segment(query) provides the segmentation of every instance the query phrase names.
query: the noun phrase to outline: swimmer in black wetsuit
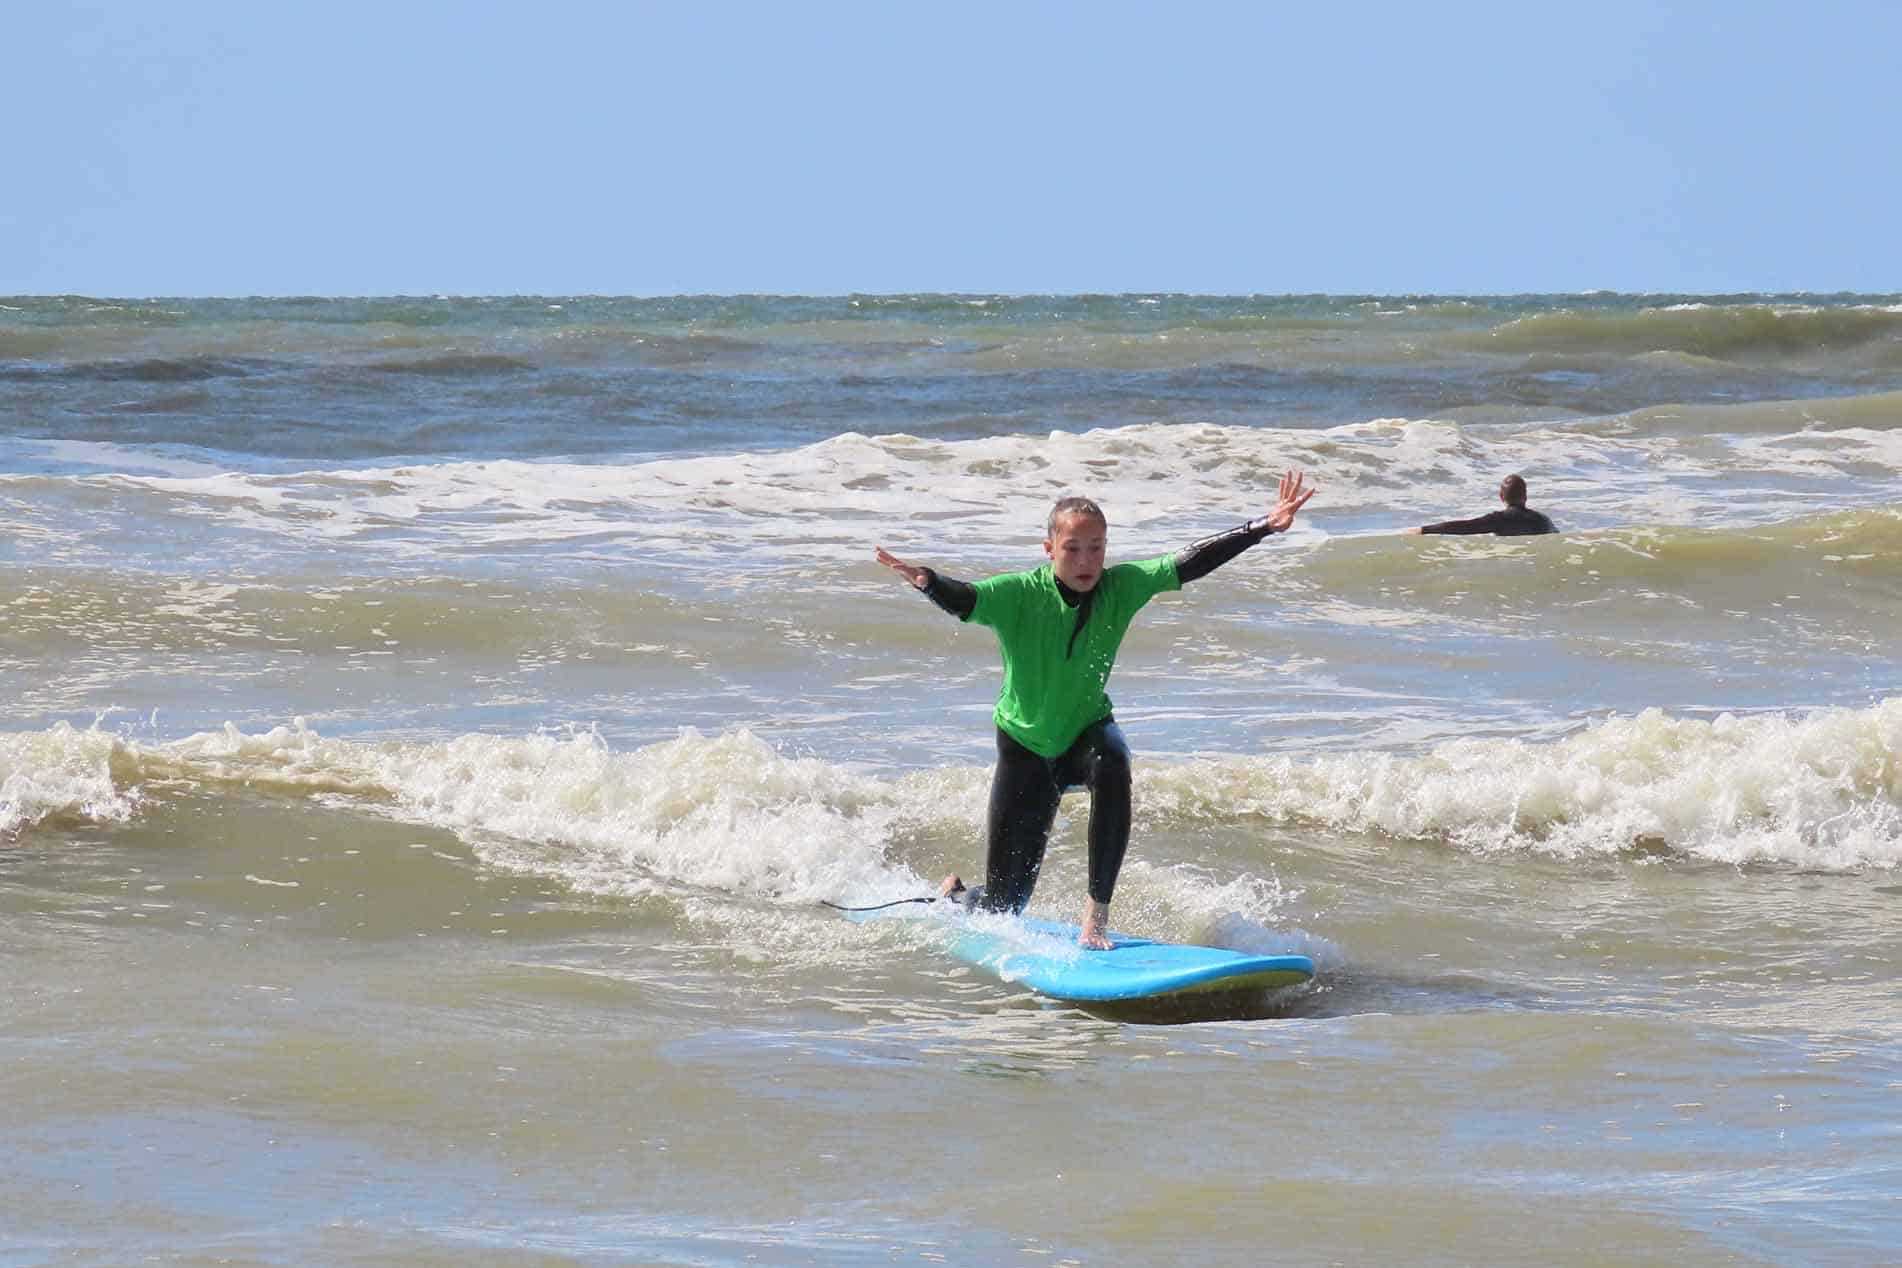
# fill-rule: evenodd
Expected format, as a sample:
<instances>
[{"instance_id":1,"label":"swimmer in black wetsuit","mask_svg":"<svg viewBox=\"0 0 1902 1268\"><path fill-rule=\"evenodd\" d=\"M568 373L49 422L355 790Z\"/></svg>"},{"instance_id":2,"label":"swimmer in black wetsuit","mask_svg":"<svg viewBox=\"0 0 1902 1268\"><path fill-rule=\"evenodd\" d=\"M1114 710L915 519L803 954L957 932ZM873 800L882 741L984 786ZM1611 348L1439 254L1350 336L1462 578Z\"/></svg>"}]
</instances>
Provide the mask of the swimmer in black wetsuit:
<instances>
[{"instance_id":1,"label":"swimmer in black wetsuit","mask_svg":"<svg viewBox=\"0 0 1902 1268\"><path fill-rule=\"evenodd\" d=\"M1104 567L1108 525L1100 506L1086 498L1065 498L1050 512L1044 549L1051 562L1032 571L1002 574L968 584L877 550L876 556L950 614L995 629L1004 660L1004 679L994 717L998 755L988 810L986 885L966 891L956 876L948 878L941 893L983 910L1019 913L1030 901L1061 796L1072 787L1091 789L1088 888L1079 941L1084 947L1108 948L1107 912L1130 832L1130 753L1104 689L1123 636L1136 613L1154 596L1203 577L1271 534L1286 530L1313 492L1291 471L1281 480L1278 501L1269 514L1166 555Z\"/></svg>"},{"instance_id":2,"label":"swimmer in black wetsuit","mask_svg":"<svg viewBox=\"0 0 1902 1268\"><path fill-rule=\"evenodd\" d=\"M1551 534L1557 531L1551 520L1543 514L1526 506L1527 489L1523 476L1511 473L1502 480L1499 490L1500 500L1506 504L1505 509L1470 519L1449 521L1406 529L1407 534L1457 534L1461 535L1490 534L1507 536Z\"/></svg>"}]
</instances>

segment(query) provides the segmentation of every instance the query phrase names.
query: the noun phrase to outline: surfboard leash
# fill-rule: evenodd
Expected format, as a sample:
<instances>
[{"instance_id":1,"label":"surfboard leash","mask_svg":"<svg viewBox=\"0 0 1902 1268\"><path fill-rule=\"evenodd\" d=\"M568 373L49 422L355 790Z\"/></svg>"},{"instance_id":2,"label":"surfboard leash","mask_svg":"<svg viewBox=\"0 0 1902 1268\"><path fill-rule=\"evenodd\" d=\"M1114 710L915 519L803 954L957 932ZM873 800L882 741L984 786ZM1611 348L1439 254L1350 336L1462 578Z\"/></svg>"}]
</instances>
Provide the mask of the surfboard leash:
<instances>
[{"instance_id":1,"label":"surfboard leash","mask_svg":"<svg viewBox=\"0 0 1902 1268\"><path fill-rule=\"evenodd\" d=\"M843 912L869 912L912 903L935 903L939 896L925 896L904 899L868 906L845 906L825 900L820 900L822 905Z\"/></svg>"}]
</instances>

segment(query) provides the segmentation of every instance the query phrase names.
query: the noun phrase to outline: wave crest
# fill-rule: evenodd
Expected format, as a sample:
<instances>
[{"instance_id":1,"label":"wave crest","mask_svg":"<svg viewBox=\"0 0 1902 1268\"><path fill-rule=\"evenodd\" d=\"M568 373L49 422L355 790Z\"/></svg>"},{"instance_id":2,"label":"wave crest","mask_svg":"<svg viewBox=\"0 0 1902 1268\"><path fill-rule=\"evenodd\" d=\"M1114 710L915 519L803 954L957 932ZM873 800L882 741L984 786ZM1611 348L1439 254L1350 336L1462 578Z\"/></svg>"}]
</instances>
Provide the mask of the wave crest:
<instances>
[{"instance_id":1,"label":"wave crest","mask_svg":"<svg viewBox=\"0 0 1902 1268\"><path fill-rule=\"evenodd\" d=\"M624 753L590 735L509 737L473 734L438 743L327 739L301 723L249 735L233 725L164 745L144 746L97 729L0 735L0 829L9 833L57 817L119 822L133 815L149 782L174 779L358 798L464 836L491 865L551 875L588 892L625 893L657 883L801 902L850 894L866 902L916 894L920 876L890 856L895 845L938 839L949 821L963 840L982 822L987 771L952 767L882 780L821 759L787 757L744 730L708 736L696 732ZM1681 719L1657 709L1602 720L1551 744L1496 737L1448 742L1417 756L1375 751L1313 757L1241 757L1147 764L1138 783L1137 833L1177 822L1273 822L1452 844L1486 854L1532 852L1571 858L1665 851L1728 864L1770 863L1836 870L1902 865L1902 696L1865 709Z\"/></svg>"},{"instance_id":2,"label":"wave crest","mask_svg":"<svg viewBox=\"0 0 1902 1268\"><path fill-rule=\"evenodd\" d=\"M1550 352L1631 356L1661 352L1675 352L1720 360L1792 359L1820 353L1844 351L1879 342L1902 339L1902 312L1882 307L1802 308L1755 304L1683 305L1629 312L1562 311L1530 314L1500 325L1477 341L1496 350L1525 353Z\"/></svg>"},{"instance_id":3,"label":"wave crest","mask_svg":"<svg viewBox=\"0 0 1902 1268\"><path fill-rule=\"evenodd\" d=\"M1769 862L1833 870L1902 865L1902 697L1865 709L1685 720L1652 708L1632 717L1608 718L1556 743L1541 745L1513 739L1475 739L1444 743L1421 757L1371 752L1309 759L1251 758L1191 764L1143 782L1143 810L1164 817L1231 817L1237 815L1422 841L1443 841L1484 853L1529 851L1574 858L1663 850L1730 864Z\"/></svg>"},{"instance_id":4,"label":"wave crest","mask_svg":"<svg viewBox=\"0 0 1902 1268\"><path fill-rule=\"evenodd\" d=\"M43 732L0 734L0 839L46 822L123 822L132 817L142 796L137 784L135 751L119 738L96 728L80 731L63 722Z\"/></svg>"}]
</instances>

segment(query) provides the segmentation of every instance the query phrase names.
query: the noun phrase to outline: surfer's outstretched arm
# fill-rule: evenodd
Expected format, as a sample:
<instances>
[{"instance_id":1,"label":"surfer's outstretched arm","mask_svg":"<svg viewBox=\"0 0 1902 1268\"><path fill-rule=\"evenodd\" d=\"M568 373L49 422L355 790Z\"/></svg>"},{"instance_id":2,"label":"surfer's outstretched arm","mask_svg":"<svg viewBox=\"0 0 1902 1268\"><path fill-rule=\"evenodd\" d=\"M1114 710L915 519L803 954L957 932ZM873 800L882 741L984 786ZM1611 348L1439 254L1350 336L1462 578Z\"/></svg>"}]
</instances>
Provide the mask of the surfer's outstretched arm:
<instances>
[{"instance_id":1,"label":"surfer's outstretched arm","mask_svg":"<svg viewBox=\"0 0 1902 1268\"><path fill-rule=\"evenodd\" d=\"M1204 577L1272 533L1286 531L1292 524L1298 512L1314 494L1316 488L1306 487L1304 473L1289 471L1281 478L1277 504L1269 514L1227 531L1197 541L1177 553L1175 560L1179 583L1185 584Z\"/></svg>"},{"instance_id":2,"label":"surfer's outstretched arm","mask_svg":"<svg viewBox=\"0 0 1902 1268\"><path fill-rule=\"evenodd\" d=\"M930 568L911 564L892 555L882 547L876 547L874 556L878 561L901 575L912 585L926 594L937 606L962 620L968 619L976 606L976 590L968 583L943 576Z\"/></svg>"}]
</instances>

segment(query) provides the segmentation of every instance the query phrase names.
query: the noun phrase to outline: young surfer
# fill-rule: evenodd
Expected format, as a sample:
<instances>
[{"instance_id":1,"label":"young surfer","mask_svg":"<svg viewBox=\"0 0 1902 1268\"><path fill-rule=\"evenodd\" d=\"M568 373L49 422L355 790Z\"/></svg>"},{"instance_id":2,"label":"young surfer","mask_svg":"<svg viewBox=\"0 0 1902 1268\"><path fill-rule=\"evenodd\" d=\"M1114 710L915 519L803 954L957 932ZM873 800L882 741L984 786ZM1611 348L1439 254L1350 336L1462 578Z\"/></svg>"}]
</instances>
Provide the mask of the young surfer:
<instances>
[{"instance_id":1,"label":"young surfer","mask_svg":"<svg viewBox=\"0 0 1902 1268\"><path fill-rule=\"evenodd\" d=\"M1526 507L1527 487L1523 477L1517 474L1509 474L1501 481L1498 498L1506 505L1504 509L1470 519L1449 521L1406 529L1407 534L1455 534L1538 535L1557 532L1551 520L1542 513Z\"/></svg>"},{"instance_id":2,"label":"young surfer","mask_svg":"<svg viewBox=\"0 0 1902 1268\"><path fill-rule=\"evenodd\" d=\"M1043 548L1050 562L1033 570L1001 574L970 584L901 560L879 546L875 556L955 617L994 629L1003 659L1003 680L994 714L998 755L988 807L986 884L967 892L954 874L941 891L987 911L1019 913L1029 904L1062 793L1079 785L1091 789L1088 888L1079 941L1084 947L1107 949L1107 913L1130 833L1130 754L1105 689L1119 646L1134 616L1154 596L1201 578L1274 532L1286 531L1314 492L1302 474L1290 471L1280 479L1277 504L1267 515L1160 557L1105 567L1108 521L1095 501L1077 496L1060 500L1049 514Z\"/></svg>"}]
</instances>

